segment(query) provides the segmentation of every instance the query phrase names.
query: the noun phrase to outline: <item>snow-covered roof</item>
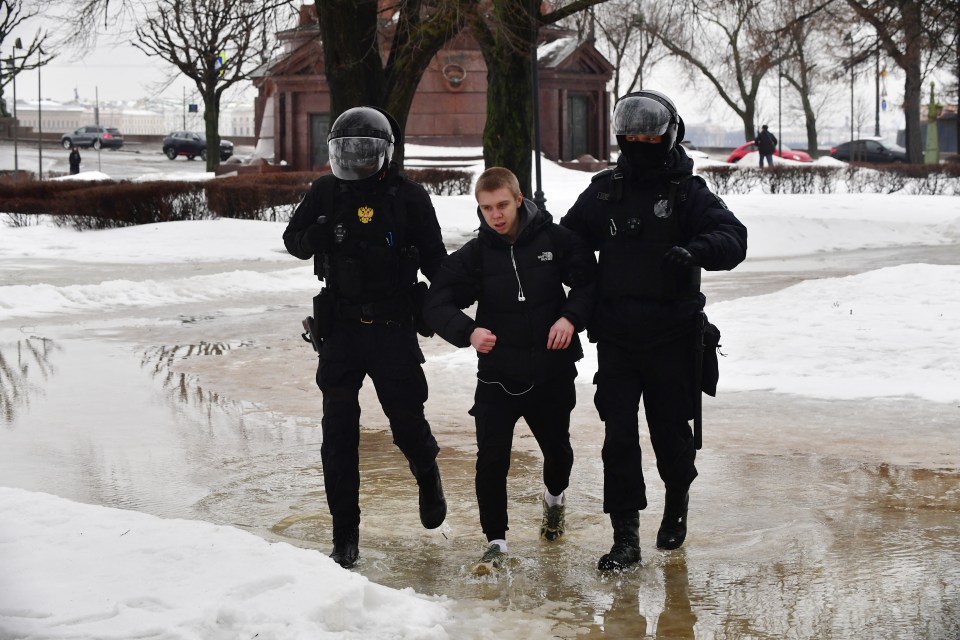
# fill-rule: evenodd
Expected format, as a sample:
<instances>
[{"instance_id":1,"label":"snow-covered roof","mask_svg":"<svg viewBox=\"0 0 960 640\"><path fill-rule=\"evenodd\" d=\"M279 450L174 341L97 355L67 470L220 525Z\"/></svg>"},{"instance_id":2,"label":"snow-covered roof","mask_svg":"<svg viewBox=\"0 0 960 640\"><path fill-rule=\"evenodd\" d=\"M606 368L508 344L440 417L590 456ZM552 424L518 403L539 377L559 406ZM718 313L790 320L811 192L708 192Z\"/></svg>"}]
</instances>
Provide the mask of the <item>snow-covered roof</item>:
<instances>
[{"instance_id":1,"label":"snow-covered roof","mask_svg":"<svg viewBox=\"0 0 960 640\"><path fill-rule=\"evenodd\" d=\"M537 53L540 66L550 68L557 66L571 55L577 48L579 44L575 37L565 37L540 45L538 48Z\"/></svg>"}]
</instances>

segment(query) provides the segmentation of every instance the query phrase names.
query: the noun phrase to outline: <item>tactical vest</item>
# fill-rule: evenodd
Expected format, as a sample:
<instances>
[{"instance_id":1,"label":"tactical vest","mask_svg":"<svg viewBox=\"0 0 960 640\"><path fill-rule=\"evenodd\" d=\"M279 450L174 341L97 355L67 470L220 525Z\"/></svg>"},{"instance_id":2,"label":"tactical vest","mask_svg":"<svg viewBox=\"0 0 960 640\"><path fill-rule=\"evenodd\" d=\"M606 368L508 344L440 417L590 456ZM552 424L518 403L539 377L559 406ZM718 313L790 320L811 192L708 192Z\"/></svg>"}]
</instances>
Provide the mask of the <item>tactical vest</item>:
<instances>
[{"instance_id":1,"label":"tactical vest","mask_svg":"<svg viewBox=\"0 0 960 640\"><path fill-rule=\"evenodd\" d=\"M325 251L315 256L315 271L323 279L337 304L341 316L371 319L397 319L409 315L409 292L417 280L418 254L416 247L407 245L405 208L396 193L401 182L397 178L391 186L373 193L351 188L339 181L332 182L323 195L323 211L333 212L322 223L326 228Z\"/></svg>"},{"instance_id":2,"label":"tactical vest","mask_svg":"<svg viewBox=\"0 0 960 640\"><path fill-rule=\"evenodd\" d=\"M659 190L646 189L629 191L624 198L625 176L616 168L599 173L594 179L602 186L596 197L605 202L603 238L600 249L599 269L603 298L635 297L662 300L675 300L689 297L698 293L700 288L700 268L685 270L664 263L663 256L672 246L683 245L688 241L682 229L688 191L683 183L695 176L687 176L662 184Z\"/></svg>"}]
</instances>

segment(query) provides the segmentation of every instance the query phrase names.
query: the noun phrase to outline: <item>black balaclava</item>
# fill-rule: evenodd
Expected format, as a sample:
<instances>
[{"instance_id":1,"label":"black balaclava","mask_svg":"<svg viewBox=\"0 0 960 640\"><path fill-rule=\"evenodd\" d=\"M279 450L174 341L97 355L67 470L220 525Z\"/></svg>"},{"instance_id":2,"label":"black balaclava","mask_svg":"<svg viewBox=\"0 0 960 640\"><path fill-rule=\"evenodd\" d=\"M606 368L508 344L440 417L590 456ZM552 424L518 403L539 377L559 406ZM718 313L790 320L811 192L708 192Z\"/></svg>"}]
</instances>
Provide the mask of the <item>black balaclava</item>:
<instances>
[{"instance_id":1,"label":"black balaclava","mask_svg":"<svg viewBox=\"0 0 960 640\"><path fill-rule=\"evenodd\" d=\"M673 145L664 140L656 144L640 142L627 142L624 136L617 135L617 139L622 154L633 167L640 169L656 169L664 167Z\"/></svg>"}]
</instances>

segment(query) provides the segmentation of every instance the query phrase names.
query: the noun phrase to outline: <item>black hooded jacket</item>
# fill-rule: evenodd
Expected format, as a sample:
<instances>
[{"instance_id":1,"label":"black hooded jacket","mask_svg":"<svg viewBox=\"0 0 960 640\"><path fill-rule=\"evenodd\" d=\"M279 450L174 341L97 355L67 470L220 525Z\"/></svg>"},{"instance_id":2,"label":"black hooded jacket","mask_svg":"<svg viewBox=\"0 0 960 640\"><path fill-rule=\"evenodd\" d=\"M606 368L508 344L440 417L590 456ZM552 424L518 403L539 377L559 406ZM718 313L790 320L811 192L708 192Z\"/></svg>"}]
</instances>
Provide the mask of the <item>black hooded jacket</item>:
<instances>
[{"instance_id":1,"label":"black hooded jacket","mask_svg":"<svg viewBox=\"0 0 960 640\"><path fill-rule=\"evenodd\" d=\"M547 350L549 329L561 317L568 319L579 333L585 326L592 309L596 262L593 254L575 234L555 224L549 213L539 211L532 201L524 199L520 212L520 232L512 245L485 223L479 212L481 224L478 236L445 259L429 290L424 311L424 318L441 337L457 347L470 347L470 335L477 326L490 330L498 338L494 347L488 354L478 354L478 377L485 381L502 383L510 390L528 387L561 375L576 375L574 363L584 356L576 333L567 349ZM478 302L475 321L461 310ZM569 296L565 293L563 284L570 287Z\"/></svg>"},{"instance_id":2,"label":"black hooded jacket","mask_svg":"<svg viewBox=\"0 0 960 640\"><path fill-rule=\"evenodd\" d=\"M589 338L631 346L650 346L690 330L706 299L699 291L699 268L710 270L730 270L745 259L747 244L747 229L700 178L692 175L693 162L678 145L671 151L663 169L638 171L622 155L616 169L599 173L559 224L582 237L591 248L600 252L595 312L588 326ZM685 247L700 267L686 268L664 260L664 254L673 246Z\"/></svg>"}]
</instances>

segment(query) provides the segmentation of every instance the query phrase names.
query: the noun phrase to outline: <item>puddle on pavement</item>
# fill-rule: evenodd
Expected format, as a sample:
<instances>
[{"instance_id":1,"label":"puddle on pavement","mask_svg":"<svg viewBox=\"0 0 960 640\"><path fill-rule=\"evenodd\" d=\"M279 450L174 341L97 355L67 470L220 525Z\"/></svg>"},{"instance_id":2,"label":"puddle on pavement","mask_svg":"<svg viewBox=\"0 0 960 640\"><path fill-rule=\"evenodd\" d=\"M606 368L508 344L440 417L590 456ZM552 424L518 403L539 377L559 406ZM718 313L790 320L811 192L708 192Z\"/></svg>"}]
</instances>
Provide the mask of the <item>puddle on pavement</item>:
<instances>
[{"instance_id":1,"label":"puddle on pavement","mask_svg":"<svg viewBox=\"0 0 960 640\"><path fill-rule=\"evenodd\" d=\"M653 547L663 495L650 480L650 508L641 516L642 565L619 575L599 575L595 560L610 547L610 526L601 512L600 423L589 419L575 437L576 462L568 495L567 535L556 545L538 541L540 464L526 426L518 426L510 480L510 552L516 563L498 578L475 578L466 571L483 551L473 487L474 450L444 448L440 460L449 506L447 523L431 532L418 525L416 487L388 432L367 430L361 435L362 489L361 561L356 571L383 585L453 598L465 624L456 637L528 638L546 625L551 636L565 638L911 637L936 639L960 637L960 475L954 470L878 463L807 452L772 454L761 445L746 449L720 444L700 455L700 477L692 490L689 540L681 550L661 553ZM105 341L36 338L0 342L0 484L53 493L78 501L239 526L264 537L327 553L331 534L319 465L320 429L309 421L287 417L205 390L193 376L176 372L182 358L217 358L248 345L242 342L202 343L141 349ZM648 479L657 477L649 454L644 463ZM469 628L479 614L493 626ZM459 430L473 431L466 414ZM577 411L592 411L585 397ZM855 456L857 441L846 443Z\"/></svg>"}]
</instances>

